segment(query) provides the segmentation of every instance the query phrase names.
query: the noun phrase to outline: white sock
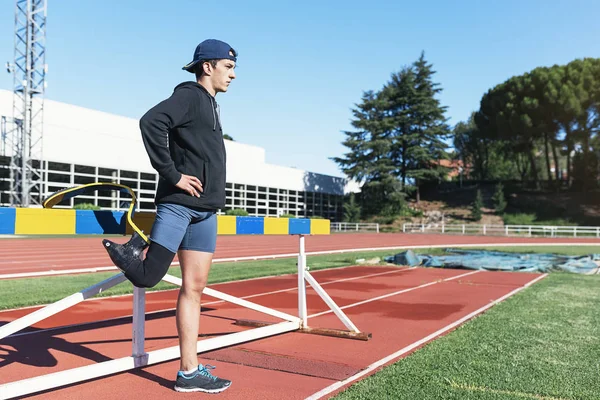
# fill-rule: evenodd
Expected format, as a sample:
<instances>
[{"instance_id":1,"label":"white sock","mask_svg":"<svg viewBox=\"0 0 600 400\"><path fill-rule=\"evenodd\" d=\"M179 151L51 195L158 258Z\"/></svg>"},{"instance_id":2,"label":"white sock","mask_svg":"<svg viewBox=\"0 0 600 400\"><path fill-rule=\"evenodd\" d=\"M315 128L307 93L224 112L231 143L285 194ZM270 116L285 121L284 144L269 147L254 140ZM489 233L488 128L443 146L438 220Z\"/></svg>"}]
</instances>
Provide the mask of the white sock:
<instances>
[{"instance_id":1,"label":"white sock","mask_svg":"<svg viewBox=\"0 0 600 400\"><path fill-rule=\"evenodd\" d=\"M192 369L187 371L183 371L183 372L185 375L189 375L195 372L198 368L199 367L196 367Z\"/></svg>"}]
</instances>

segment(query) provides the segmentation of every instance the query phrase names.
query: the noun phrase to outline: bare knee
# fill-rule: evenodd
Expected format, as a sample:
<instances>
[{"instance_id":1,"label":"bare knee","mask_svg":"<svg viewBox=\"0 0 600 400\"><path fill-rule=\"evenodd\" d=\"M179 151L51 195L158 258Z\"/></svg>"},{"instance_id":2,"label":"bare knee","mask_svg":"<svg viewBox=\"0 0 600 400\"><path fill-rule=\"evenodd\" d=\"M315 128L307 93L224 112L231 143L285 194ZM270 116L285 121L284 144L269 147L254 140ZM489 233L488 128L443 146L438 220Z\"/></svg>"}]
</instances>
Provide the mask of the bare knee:
<instances>
[{"instance_id":1,"label":"bare knee","mask_svg":"<svg viewBox=\"0 0 600 400\"><path fill-rule=\"evenodd\" d=\"M207 284L206 279L197 278L191 281L184 281L181 289L182 293L188 297L199 300Z\"/></svg>"},{"instance_id":2,"label":"bare knee","mask_svg":"<svg viewBox=\"0 0 600 400\"><path fill-rule=\"evenodd\" d=\"M187 297L194 299L198 301L207 284L212 258L212 254L194 251L181 250L178 253L182 271L182 294Z\"/></svg>"}]
</instances>

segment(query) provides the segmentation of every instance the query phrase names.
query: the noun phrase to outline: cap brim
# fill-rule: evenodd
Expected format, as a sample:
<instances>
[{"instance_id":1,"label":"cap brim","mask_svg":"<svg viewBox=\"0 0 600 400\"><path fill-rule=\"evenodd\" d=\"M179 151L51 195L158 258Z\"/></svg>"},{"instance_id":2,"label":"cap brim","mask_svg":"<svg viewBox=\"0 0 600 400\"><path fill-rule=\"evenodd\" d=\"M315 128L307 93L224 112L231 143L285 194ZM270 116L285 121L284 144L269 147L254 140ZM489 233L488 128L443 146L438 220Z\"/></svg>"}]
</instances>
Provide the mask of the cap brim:
<instances>
[{"instance_id":1,"label":"cap brim","mask_svg":"<svg viewBox=\"0 0 600 400\"><path fill-rule=\"evenodd\" d=\"M187 71L189 72L193 72L193 67L199 62L197 61L193 61L185 65L182 69Z\"/></svg>"}]
</instances>

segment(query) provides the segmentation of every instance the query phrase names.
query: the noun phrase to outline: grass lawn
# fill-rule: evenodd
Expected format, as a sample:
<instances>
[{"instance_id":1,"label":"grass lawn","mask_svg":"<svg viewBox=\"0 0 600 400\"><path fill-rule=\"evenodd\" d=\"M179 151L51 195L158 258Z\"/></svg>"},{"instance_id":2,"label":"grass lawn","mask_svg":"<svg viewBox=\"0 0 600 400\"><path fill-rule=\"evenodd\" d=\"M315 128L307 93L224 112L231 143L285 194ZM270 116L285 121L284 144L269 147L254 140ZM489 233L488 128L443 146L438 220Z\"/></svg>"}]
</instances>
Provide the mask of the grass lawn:
<instances>
[{"instance_id":1,"label":"grass lawn","mask_svg":"<svg viewBox=\"0 0 600 400\"><path fill-rule=\"evenodd\" d=\"M46 277L0 280L0 310L51 303L115 275L116 272L109 272ZM212 266L209 278L209 284L261 277L295 273L297 271L296 258L222 263L216 263ZM344 253L327 255L311 255L307 257L308 266L313 270L341 267L355 265L357 259L390 256L401 251L386 250L384 251ZM542 247L531 246L510 248L500 247L485 247L491 250L526 252L551 252L569 255L588 254L600 251L597 246L571 247L546 246ZM118 295L132 293L132 285L126 281L98 295L98 297ZM417 253L432 254L443 254L444 249L415 249ZM177 288L169 283L161 282L149 291ZM176 276L181 276L179 267L170 267L169 274Z\"/></svg>"},{"instance_id":2,"label":"grass lawn","mask_svg":"<svg viewBox=\"0 0 600 400\"><path fill-rule=\"evenodd\" d=\"M92 273L87 274L0 280L0 310L51 303L93 285L118 273L114 272ZM215 263L211 268L209 276L209 284L254 278L258 277L297 273L296 258L283 258L281 259L220 263ZM380 257L395 254L389 251L384 251L361 253L363 252L326 255L308 256L308 265L312 271L321 269L342 267L356 264L356 260L362 258ZM103 297L132 293L132 285L126 281L96 296ZM151 291L158 290L173 289L177 286L161 281L156 287L147 290ZM174 266L169 269L169 274L181 277L180 267Z\"/></svg>"},{"instance_id":3,"label":"grass lawn","mask_svg":"<svg viewBox=\"0 0 600 400\"><path fill-rule=\"evenodd\" d=\"M352 386L337 396L337 400L356 399L591 399L600 399L600 275L586 276L556 272L443 337L425 346L411 355ZM58 300L110 276L115 273L97 273L81 275L7 280L0 281L0 309L46 303ZM211 283L296 272L296 259L290 258L272 260L214 264L209 279ZM307 256L311 270L341 267L356 264L355 259L389 256L399 251L386 251ZM580 247L509 247L487 248L504 251L557 253L571 255L598 253L598 246ZM102 294L106 296L131 292L131 285L126 282ZM418 253L441 254L443 249L417 249ZM151 290L170 289L172 285L161 283ZM173 267L169 272L180 277L179 267Z\"/></svg>"}]
</instances>

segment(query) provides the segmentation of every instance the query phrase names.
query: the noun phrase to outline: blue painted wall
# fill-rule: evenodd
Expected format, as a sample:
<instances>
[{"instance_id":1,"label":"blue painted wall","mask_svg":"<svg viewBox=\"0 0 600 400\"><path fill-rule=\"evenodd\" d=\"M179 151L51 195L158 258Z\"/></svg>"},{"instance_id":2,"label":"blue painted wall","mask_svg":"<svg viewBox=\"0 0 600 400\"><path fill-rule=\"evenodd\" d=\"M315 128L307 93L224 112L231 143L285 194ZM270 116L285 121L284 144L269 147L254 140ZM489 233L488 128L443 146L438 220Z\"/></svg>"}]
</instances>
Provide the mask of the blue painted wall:
<instances>
[{"instance_id":1,"label":"blue painted wall","mask_svg":"<svg viewBox=\"0 0 600 400\"><path fill-rule=\"evenodd\" d=\"M126 213L121 211L106 211L76 210L76 234L125 234L126 222Z\"/></svg>"},{"instance_id":2,"label":"blue painted wall","mask_svg":"<svg viewBox=\"0 0 600 400\"><path fill-rule=\"evenodd\" d=\"M15 234L16 214L16 208L0 208L0 234Z\"/></svg>"},{"instance_id":3,"label":"blue painted wall","mask_svg":"<svg viewBox=\"0 0 600 400\"><path fill-rule=\"evenodd\" d=\"M249 217L238 216L236 219L236 234L257 234L261 235L264 234L264 218L260 217Z\"/></svg>"},{"instance_id":4,"label":"blue painted wall","mask_svg":"<svg viewBox=\"0 0 600 400\"><path fill-rule=\"evenodd\" d=\"M293 218L289 220L289 234L310 234L310 224L311 220L309 219L293 219Z\"/></svg>"}]
</instances>

